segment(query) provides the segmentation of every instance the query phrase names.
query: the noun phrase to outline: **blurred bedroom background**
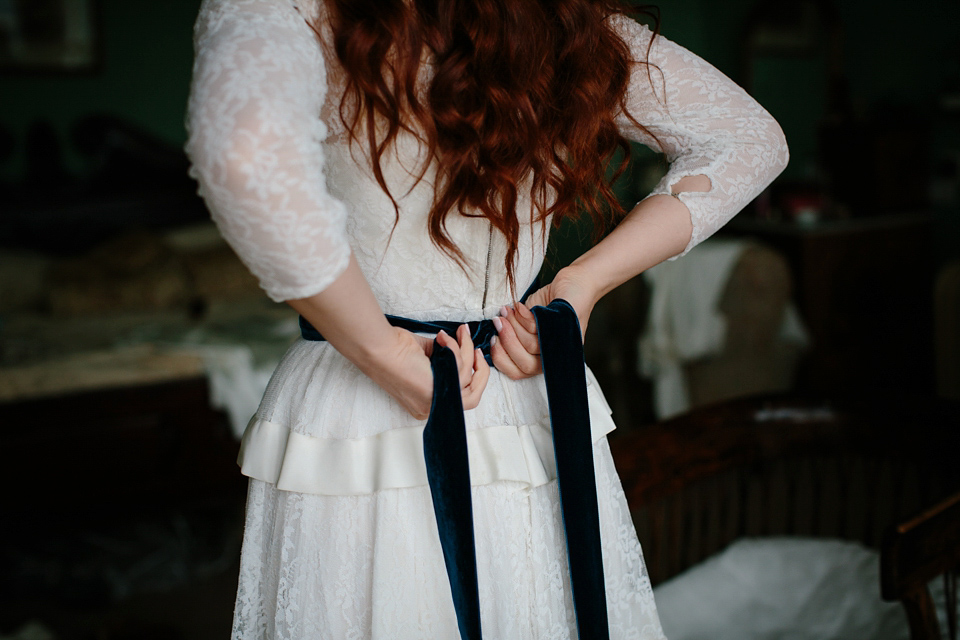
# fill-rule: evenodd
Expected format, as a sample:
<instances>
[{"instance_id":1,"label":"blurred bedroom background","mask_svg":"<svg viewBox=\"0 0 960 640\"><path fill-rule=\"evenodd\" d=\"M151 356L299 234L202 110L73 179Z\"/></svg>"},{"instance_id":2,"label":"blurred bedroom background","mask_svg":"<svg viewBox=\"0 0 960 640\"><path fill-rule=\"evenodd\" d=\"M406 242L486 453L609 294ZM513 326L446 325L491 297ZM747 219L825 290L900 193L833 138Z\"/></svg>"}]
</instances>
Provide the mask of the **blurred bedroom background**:
<instances>
[{"instance_id":1,"label":"blurred bedroom background","mask_svg":"<svg viewBox=\"0 0 960 640\"><path fill-rule=\"evenodd\" d=\"M960 549L960 476L960 166L960 3L925 0L906 5L888 0L661 0L661 32L703 57L748 89L781 123L791 146L791 164L782 176L713 240L617 289L594 311L585 351L619 425L612 442L670 640L702 638L922 638L902 602L924 602L924 584L942 572L955 578L933 583L933 609L911 615L946 630L956 606L955 576ZM229 636L246 483L234 464L240 436L276 363L298 332L295 313L268 300L214 229L186 171L184 116L192 58L191 31L200 0L0 0L0 481L0 640L211 639ZM627 206L643 197L664 169L663 159L640 147L617 192ZM596 230L570 225L555 232L546 277L582 251ZM942 507L906 528L894 526L940 502Z\"/></svg>"}]
</instances>

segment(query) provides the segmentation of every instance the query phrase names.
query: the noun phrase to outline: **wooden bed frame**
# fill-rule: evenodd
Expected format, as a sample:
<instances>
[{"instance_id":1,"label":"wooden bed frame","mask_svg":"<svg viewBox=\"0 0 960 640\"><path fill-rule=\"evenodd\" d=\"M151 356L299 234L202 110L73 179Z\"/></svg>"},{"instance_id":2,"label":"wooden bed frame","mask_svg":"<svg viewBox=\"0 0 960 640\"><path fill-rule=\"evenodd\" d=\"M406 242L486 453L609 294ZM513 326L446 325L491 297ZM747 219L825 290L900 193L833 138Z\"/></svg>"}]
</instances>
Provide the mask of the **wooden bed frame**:
<instances>
[{"instance_id":1,"label":"wooden bed frame","mask_svg":"<svg viewBox=\"0 0 960 640\"><path fill-rule=\"evenodd\" d=\"M960 489L960 404L926 399L891 402L883 398L845 403L785 396L767 396L736 400L712 406L611 439L611 446L654 585L666 580L714 554L739 537L782 535L840 538L879 548L885 530Z\"/></svg>"},{"instance_id":2,"label":"wooden bed frame","mask_svg":"<svg viewBox=\"0 0 960 640\"><path fill-rule=\"evenodd\" d=\"M232 435L226 414L210 407L208 382L203 376L150 384L97 390L0 404L0 450L10 453L0 471L0 480L7 489L0 500L0 510L26 530L35 519L47 526L95 520L108 516L125 517L136 512L189 503L197 504L244 499L247 481L237 470L235 459L240 445Z\"/></svg>"}]
</instances>

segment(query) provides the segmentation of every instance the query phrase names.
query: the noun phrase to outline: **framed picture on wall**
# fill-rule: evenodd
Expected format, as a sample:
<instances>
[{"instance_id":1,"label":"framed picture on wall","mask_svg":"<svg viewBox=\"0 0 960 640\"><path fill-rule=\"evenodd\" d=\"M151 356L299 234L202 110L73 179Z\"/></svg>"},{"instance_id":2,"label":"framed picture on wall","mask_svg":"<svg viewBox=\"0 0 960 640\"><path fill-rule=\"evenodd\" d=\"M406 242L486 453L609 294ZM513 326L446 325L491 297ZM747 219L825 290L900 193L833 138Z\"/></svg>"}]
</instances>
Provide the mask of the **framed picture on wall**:
<instances>
[{"instance_id":1,"label":"framed picture on wall","mask_svg":"<svg viewBox=\"0 0 960 640\"><path fill-rule=\"evenodd\" d=\"M100 61L100 46L95 7L96 0L0 0L0 72L88 72L97 68Z\"/></svg>"}]
</instances>

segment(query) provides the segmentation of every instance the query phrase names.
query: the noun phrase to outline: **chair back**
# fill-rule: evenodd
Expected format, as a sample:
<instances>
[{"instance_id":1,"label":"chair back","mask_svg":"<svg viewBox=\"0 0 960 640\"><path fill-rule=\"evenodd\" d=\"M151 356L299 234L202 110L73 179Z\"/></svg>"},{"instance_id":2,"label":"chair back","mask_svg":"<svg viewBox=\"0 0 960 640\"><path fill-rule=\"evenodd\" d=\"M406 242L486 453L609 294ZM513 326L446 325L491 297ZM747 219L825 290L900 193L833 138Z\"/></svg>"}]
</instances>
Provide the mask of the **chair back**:
<instances>
[{"instance_id":1,"label":"chair back","mask_svg":"<svg viewBox=\"0 0 960 640\"><path fill-rule=\"evenodd\" d=\"M956 493L915 517L888 528L881 547L881 594L885 600L901 602L906 610L912 640L940 640L941 636L935 605L928 587L929 582L942 574L944 580L948 633L950 640L957 639L957 597L956 586L957 574L960 569L960 493Z\"/></svg>"}]
</instances>

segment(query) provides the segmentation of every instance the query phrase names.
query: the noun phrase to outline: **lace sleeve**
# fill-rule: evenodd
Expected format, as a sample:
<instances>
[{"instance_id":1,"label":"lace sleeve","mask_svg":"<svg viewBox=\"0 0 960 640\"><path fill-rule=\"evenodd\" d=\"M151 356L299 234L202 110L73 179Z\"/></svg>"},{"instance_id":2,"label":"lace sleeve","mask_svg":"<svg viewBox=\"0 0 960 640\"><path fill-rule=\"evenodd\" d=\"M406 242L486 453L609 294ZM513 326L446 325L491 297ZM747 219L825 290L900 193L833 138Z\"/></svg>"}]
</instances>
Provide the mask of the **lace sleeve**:
<instances>
[{"instance_id":1,"label":"lace sleeve","mask_svg":"<svg viewBox=\"0 0 960 640\"><path fill-rule=\"evenodd\" d=\"M326 72L321 48L312 31L290 0L203 0L195 30L196 57L188 109L188 151L192 164L191 172L221 233L256 277L271 298L277 301L306 297L323 290L348 264L350 250L345 233L346 208L326 192L322 145L328 131L319 116L326 90Z\"/></svg>"},{"instance_id":2,"label":"lace sleeve","mask_svg":"<svg viewBox=\"0 0 960 640\"><path fill-rule=\"evenodd\" d=\"M634 64L627 100L627 111L654 135L656 140L641 130L622 113L617 120L623 134L665 154L670 164L669 171L650 195L670 194L673 185L684 176L705 175L712 182L709 192L682 192L676 195L689 209L693 225L692 237L681 256L721 227L764 189L786 166L788 159L787 144L779 125L760 105L735 83L699 57L658 35L649 51L649 61L653 66ZM611 17L612 24L630 48L632 60L647 60L647 48L653 33L648 28L622 15Z\"/></svg>"}]
</instances>

